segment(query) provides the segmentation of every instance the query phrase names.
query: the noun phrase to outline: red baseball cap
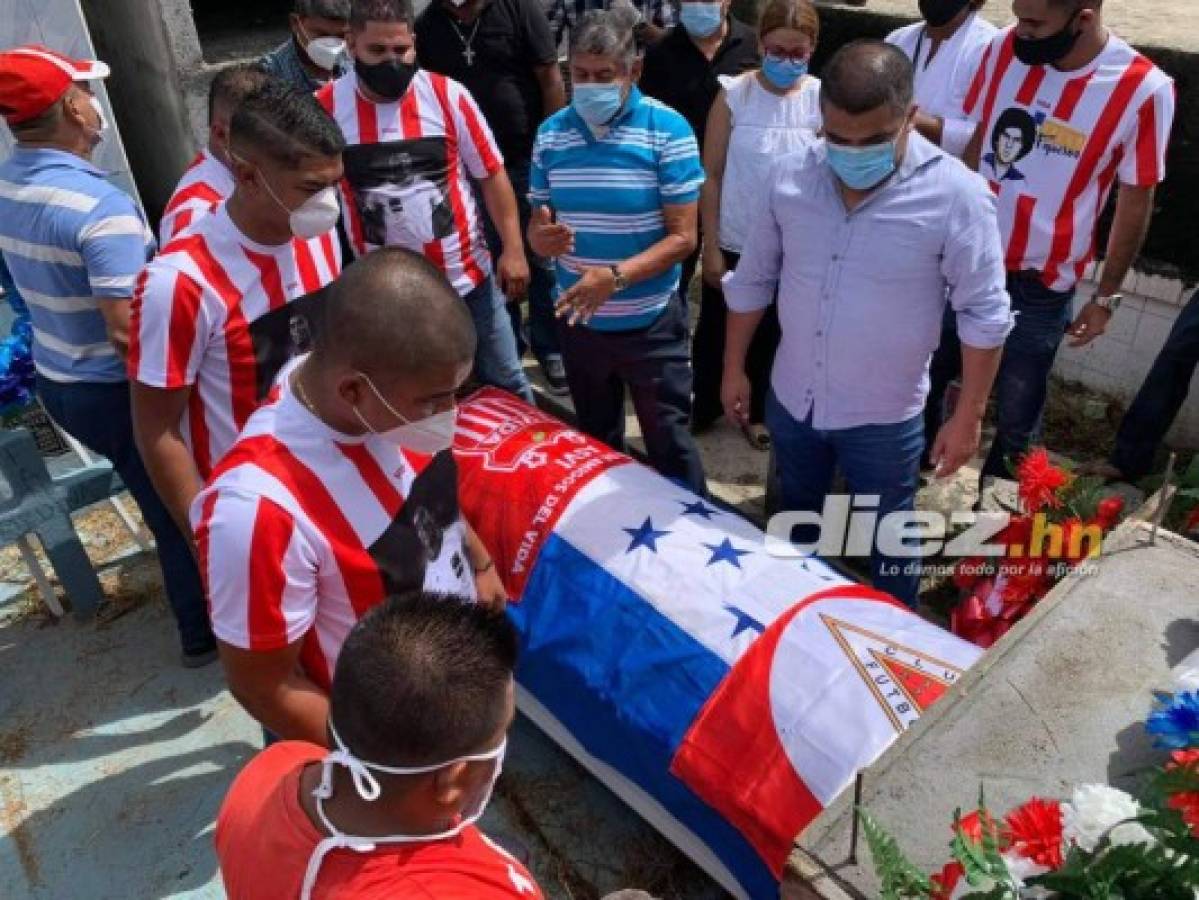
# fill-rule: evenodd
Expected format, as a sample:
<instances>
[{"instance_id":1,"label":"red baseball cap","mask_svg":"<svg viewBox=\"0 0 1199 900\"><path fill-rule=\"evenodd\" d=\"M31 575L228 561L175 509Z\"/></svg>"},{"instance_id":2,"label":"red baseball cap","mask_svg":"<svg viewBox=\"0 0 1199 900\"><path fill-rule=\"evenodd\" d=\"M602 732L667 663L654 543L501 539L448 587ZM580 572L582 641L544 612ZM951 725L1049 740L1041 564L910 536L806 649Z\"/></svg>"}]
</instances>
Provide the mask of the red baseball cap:
<instances>
[{"instance_id":1,"label":"red baseball cap","mask_svg":"<svg viewBox=\"0 0 1199 900\"><path fill-rule=\"evenodd\" d=\"M91 60L77 60L38 45L25 45L0 53L0 112L10 125L18 125L42 114L64 95L72 83L106 78L110 73L110 67L103 62Z\"/></svg>"}]
</instances>

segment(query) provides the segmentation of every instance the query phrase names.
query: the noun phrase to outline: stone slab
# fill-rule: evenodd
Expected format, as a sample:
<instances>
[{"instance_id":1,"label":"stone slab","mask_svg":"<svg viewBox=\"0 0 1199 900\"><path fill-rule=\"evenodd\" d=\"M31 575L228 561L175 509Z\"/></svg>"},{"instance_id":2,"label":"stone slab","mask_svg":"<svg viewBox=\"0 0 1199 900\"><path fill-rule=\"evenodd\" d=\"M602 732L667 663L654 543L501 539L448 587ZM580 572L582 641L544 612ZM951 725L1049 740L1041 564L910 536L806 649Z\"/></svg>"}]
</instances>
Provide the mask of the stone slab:
<instances>
[{"instance_id":1,"label":"stone slab","mask_svg":"<svg viewBox=\"0 0 1199 900\"><path fill-rule=\"evenodd\" d=\"M959 686L898 741L864 776L863 805L895 835L917 865L931 873L946 863L954 808L971 808L983 784L991 808L1004 812L1032 796L1066 796L1079 783L1103 782L1135 792L1140 770L1161 760L1164 754L1153 749L1141 726L1152 704L1152 691L1169 685L1169 669L1199 645L1199 545L1163 531L1150 546L1148 525L1130 521L1113 534L1093 574L1069 577L969 673ZM856 897L877 897L878 887L864 845L857 865L847 863L852 816L851 797L843 796L804 833L798 847L843 890Z\"/></svg>"}]
</instances>

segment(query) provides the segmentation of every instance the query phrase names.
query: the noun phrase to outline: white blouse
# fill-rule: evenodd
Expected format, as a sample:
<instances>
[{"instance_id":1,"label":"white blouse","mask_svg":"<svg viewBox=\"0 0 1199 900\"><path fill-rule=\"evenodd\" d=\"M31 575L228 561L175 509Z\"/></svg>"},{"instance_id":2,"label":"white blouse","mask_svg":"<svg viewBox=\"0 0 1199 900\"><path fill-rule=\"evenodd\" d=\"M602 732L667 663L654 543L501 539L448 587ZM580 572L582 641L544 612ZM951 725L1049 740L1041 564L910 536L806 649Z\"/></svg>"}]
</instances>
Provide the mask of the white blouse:
<instances>
[{"instance_id":1,"label":"white blouse","mask_svg":"<svg viewBox=\"0 0 1199 900\"><path fill-rule=\"evenodd\" d=\"M776 95L760 85L756 72L747 72L737 76L719 77L731 115L731 127L721 188L719 227L721 248L739 254L755 220L762 208L761 204L772 163L780 156L797 151L815 138L823 123L819 103L820 81L807 75L797 92L786 95Z\"/></svg>"}]
</instances>

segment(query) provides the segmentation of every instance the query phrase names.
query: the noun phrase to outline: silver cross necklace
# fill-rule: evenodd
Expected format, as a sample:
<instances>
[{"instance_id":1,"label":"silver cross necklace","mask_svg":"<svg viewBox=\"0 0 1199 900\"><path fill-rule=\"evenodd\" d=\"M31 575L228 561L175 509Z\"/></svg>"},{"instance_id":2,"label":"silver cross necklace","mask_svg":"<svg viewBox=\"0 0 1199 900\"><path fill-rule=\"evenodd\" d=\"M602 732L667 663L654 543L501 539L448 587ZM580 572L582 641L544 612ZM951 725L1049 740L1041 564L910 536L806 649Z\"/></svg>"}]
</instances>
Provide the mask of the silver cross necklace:
<instances>
[{"instance_id":1,"label":"silver cross necklace","mask_svg":"<svg viewBox=\"0 0 1199 900\"><path fill-rule=\"evenodd\" d=\"M468 67L473 66L474 59L476 55L472 45L481 21L481 15L475 19L474 26L468 39L463 33L461 27L456 19L451 17L451 21L458 36L463 45L463 55L465 62Z\"/></svg>"}]
</instances>

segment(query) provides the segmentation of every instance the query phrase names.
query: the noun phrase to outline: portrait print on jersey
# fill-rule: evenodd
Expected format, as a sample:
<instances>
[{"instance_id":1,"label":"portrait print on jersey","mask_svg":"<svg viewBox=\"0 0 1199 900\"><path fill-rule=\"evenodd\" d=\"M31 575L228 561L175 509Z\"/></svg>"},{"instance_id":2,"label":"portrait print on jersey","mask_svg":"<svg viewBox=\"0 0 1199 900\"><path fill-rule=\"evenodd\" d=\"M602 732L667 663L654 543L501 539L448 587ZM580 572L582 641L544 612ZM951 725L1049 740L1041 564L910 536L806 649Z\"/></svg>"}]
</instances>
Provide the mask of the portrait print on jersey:
<instances>
[{"instance_id":1,"label":"portrait print on jersey","mask_svg":"<svg viewBox=\"0 0 1199 900\"><path fill-rule=\"evenodd\" d=\"M1038 143L1040 135L1040 121L1021 108L1013 107L1004 111L997 119L990 137L991 152L986 153L983 158L986 173L996 182L1025 180L1025 176L1017 167L1017 163L1028 157Z\"/></svg>"},{"instance_id":2,"label":"portrait print on jersey","mask_svg":"<svg viewBox=\"0 0 1199 900\"><path fill-rule=\"evenodd\" d=\"M328 285L285 305L276 308L254 320L249 328L255 356L257 397L261 400L268 394L279 372L288 361L311 350L320 327L320 310Z\"/></svg>"},{"instance_id":3,"label":"portrait print on jersey","mask_svg":"<svg viewBox=\"0 0 1199 900\"><path fill-rule=\"evenodd\" d=\"M391 594L422 588L429 591L470 593L473 576L465 554L465 529L460 512L457 494L457 464L450 449L436 455L413 480L403 504L388 527L367 549L383 579L386 593Z\"/></svg>"},{"instance_id":4,"label":"portrait print on jersey","mask_svg":"<svg viewBox=\"0 0 1199 900\"><path fill-rule=\"evenodd\" d=\"M448 193L449 161L445 138L428 137L372 144L360 144L348 148L345 154L345 175L353 191L365 241L371 246L400 246L421 253L427 244L449 237L455 230L454 216Z\"/></svg>"}]
</instances>

